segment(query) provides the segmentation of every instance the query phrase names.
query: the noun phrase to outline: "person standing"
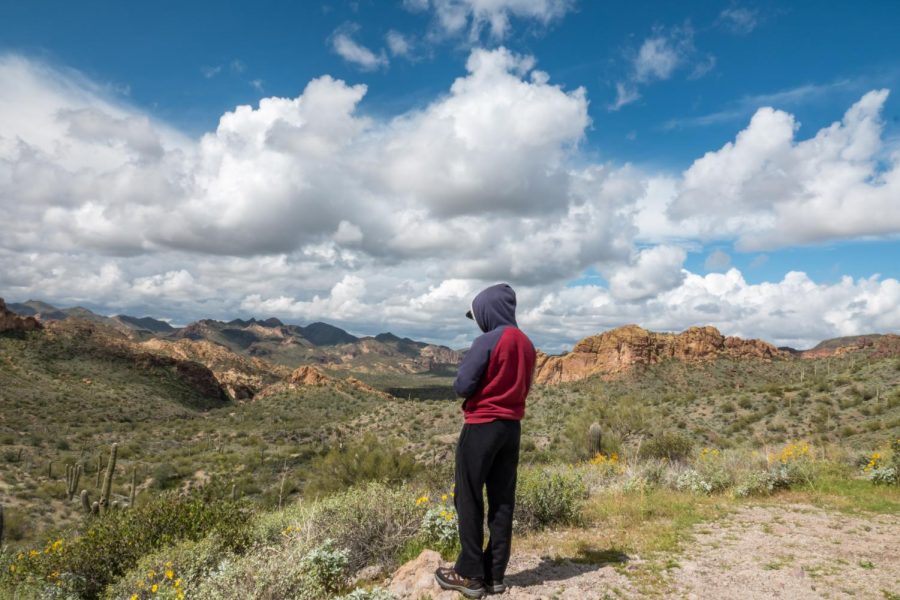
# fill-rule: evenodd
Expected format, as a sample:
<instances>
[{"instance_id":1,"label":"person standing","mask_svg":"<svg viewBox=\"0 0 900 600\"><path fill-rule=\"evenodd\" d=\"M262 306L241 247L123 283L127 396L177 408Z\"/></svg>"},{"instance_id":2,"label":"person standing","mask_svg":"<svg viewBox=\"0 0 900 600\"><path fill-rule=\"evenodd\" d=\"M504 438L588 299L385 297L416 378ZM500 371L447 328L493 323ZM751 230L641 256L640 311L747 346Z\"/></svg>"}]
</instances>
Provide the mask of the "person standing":
<instances>
[{"instance_id":1,"label":"person standing","mask_svg":"<svg viewBox=\"0 0 900 600\"><path fill-rule=\"evenodd\" d=\"M437 569L435 578L442 589L458 591L468 598L480 598L489 593L501 593L507 589L503 581L511 550L512 527L521 430L520 421L524 417L526 400L532 384L536 354L532 341L516 326L516 292L507 284L497 284L482 291L475 297L466 316L474 320L483 333L474 342L460 364L454 387L455 392L463 399L464 424L457 444L454 500L458 518L461 550L454 567ZM487 489L489 542L484 546L484 510L483 491Z\"/></svg>"}]
</instances>

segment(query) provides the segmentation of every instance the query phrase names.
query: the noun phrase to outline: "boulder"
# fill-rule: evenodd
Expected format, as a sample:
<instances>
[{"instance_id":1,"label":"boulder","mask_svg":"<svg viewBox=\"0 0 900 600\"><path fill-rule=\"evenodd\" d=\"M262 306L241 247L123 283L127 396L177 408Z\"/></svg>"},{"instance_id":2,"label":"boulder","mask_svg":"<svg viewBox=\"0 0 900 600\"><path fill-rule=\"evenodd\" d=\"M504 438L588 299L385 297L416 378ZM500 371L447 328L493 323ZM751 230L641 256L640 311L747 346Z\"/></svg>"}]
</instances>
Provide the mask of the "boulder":
<instances>
[{"instance_id":1,"label":"boulder","mask_svg":"<svg viewBox=\"0 0 900 600\"><path fill-rule=\"evenodd\" d=\"M432 550L423 550L417 558L405 564L398 569L390 580L386 588L401 600L417 600L423 597L429 597L433 600L454 600L458 597L457 593L442 590L437 584L434 578L434 573L437 568L446 564L438 553Z\"/></svg>"}]
</instances>

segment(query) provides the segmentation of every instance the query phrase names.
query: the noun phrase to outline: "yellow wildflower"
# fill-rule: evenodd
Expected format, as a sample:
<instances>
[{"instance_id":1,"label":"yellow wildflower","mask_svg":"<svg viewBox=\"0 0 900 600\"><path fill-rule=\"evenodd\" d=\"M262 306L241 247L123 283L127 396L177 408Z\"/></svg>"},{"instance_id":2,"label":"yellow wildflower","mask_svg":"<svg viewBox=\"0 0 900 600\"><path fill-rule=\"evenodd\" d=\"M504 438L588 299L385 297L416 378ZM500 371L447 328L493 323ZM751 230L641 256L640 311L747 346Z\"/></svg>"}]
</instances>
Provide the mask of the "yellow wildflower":
<instances>
[{"instance_id":1,"label":"yellow wildflower","mask_svg":"<svg viewBox=\"0 0 900 600\"><path fill-rule=\"evenodd\" d=\"M443 494L441 497L441 500L444 502L446 502L448 498L447 494Z\"/></svg>"},{"instance_id":2,"label":"yellow wildflower","mask_svg":"<svg viewBox=\"0 0 900 600\"><path fill-rule=\"evenodd\" d=\"M175 580L174 585L177 589L178 588L180 587L182 583L182 580L183 579L179 578Z\"/></svg>"},{"instance_id":3,"label":"yellow wildflower","mask_svg":"<svg viewBox=\"0 0 900 600\"><path fill-rule=\"evenodd\" d=\"M174 578L174 572L170 569L165 572L165 577L170 580Z\"/></svg>"},{"instance_id":4,"label":"yellow wildflower","mask_svg":"<svg viewBox=\"0 0 900 600\"><path fill-rule=\"evenodd\" d=\"M151 587L151 592L155 594L158 590L158 586L157 584L153 584Z\"/></svg>"},{"instance_id":5,"label":"yellow wildflower","mask_svg":"<svg viewBox=\"0 0 900 600\"><path fill-rule=\"evenodd\" d=\"M136 593L131 596L130 600L138 600L139 597Z\"/></svg>"}]
</instances>

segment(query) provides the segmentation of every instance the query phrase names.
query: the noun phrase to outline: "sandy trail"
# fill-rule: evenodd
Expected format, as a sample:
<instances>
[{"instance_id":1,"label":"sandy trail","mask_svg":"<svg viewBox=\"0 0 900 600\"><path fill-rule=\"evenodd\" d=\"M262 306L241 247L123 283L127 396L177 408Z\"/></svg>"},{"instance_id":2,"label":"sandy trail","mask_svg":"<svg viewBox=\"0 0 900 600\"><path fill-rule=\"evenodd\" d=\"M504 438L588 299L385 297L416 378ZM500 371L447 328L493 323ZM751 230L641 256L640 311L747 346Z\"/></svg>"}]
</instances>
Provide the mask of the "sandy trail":
<instances>
[{"instance_id":1,"label":"sandy trail","mask_svg":"<svg viewBox=\"0 0 900 600\"><path fill-rule=\"evenodd\" d=\"M804 505L767 505L743 507L723 519L694 526L692 539L680 554L648 558L609 556L599 564L558 560L527 554L514 554L507 576L508 592L491 598L525 600L591 600L652 597L688 599L772 599L869 598L887 600L900 600L900 515L848 515ZM430 585L400 596L417 600L428 595L434 600L448 600L460 597ZM658 574L652 583L638 575L648 569ZM427 582L429 566L422 564L420 581Z\"/></svg>"}]
</instances>

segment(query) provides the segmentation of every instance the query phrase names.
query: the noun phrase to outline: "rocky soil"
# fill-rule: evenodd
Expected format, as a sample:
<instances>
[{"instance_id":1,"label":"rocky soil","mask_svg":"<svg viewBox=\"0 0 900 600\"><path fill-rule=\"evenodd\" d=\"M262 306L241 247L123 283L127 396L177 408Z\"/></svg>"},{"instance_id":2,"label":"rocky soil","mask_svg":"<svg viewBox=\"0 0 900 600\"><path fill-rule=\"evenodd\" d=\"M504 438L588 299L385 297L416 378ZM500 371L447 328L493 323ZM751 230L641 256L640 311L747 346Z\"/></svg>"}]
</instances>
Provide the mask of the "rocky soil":
<instances>
[{"instance_id":1,"label":"rocky soil","mask_svg":"<svg viewBox=\"0 0 900 600\"><path fill-rule=\"evenodd\" d=\"M636 598L651 597L689 599L739 598L749 600L780 598L795 600L827 598L896 598L900 591L900 515L852 516L801 505L745 507L719 521L695 526L692 540L680 555L659 557L609 556L599 564L555 559L532 554L514 554L507 577L508 592L491 597L523 600ZM425 551L415 560L402 567L388 583L388 588L404 600L451 600L462 596L440 590L433 581L432 572L443 562L435 552Z\"/></svg>"}]
</instances>

